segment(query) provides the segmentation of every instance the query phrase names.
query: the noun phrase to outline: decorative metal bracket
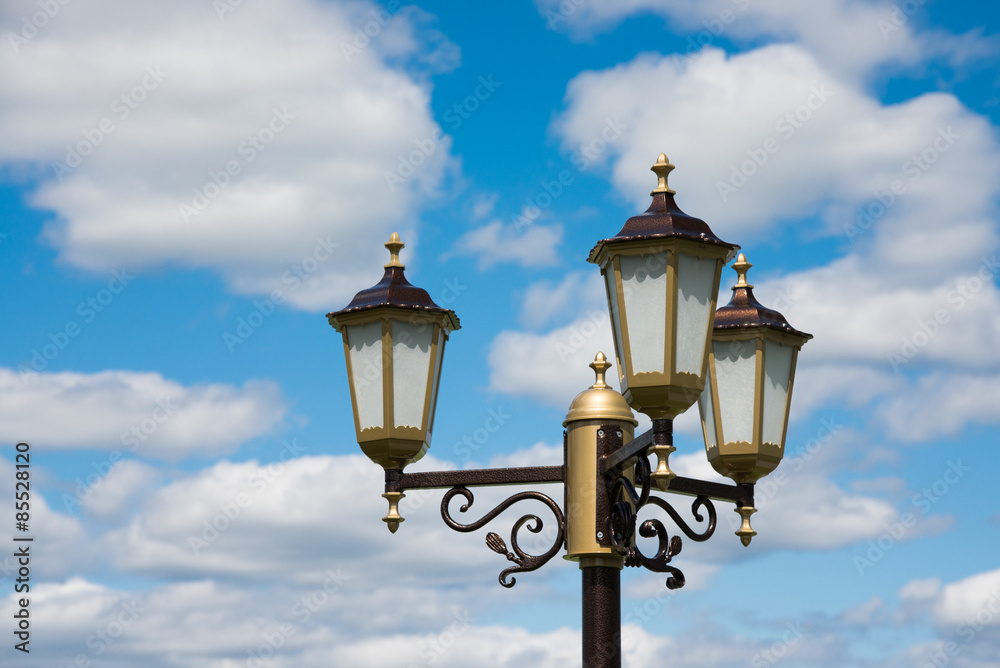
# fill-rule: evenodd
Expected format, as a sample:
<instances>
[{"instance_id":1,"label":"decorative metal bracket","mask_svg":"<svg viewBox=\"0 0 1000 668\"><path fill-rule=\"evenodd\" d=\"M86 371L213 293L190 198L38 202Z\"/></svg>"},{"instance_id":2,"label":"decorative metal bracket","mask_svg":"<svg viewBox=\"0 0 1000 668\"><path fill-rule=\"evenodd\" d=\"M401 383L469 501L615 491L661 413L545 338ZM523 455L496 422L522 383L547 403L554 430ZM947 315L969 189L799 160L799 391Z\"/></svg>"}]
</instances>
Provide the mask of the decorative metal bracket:
<instances>
[{"instance_id":1,"label":"decorative metal bracket","mask_svg":"<svg viewBox=\"0 0 1000 668\"><path fill-rule=\"evenodd\" d=\"M565 479L565 466L549 466L467 470L405 474L399 469L386 469L386 497L391 502L390 512L397 527L402 520L392 502L400 497L403 490L415 488L449 488L442 499L441 508L442 519L451 529L462 532L471 532L483 527L515 503L526 500L535 500L544 504L554 513L557 532L552 548L540 555L529 554L520 547L517 536L522 527L535 534L543 530L543 520L535 514L525 514L514 523L510 536L510 552L502 537L493 531L486 535L486 544L490 549L504 556L516 565L503 570L498 578L501 585L508 588L516 583L513 573L526 572L538 569L557 554L565 539L566 523L562 509L552 498L539 492L527 491L514 494L499 504L479 520L466 524L456 521L451 514L449 505L454 496L462 496L466 501L458 510L462 513L467 512L474 502L474 495L468 487L525 484L562 483Z\"/></svg>"},{"instance_id":2,"label":"decorative metal bracket","mask_svg":"<svg viewBox=\"0 0 1000 668\"><path fill-rule=\"evenodd\" d=\"M517 537L519 530L527 524L527 529L533 533L540 533L543 527L543 521L535 514L525 514L514 523L510 536L511 551L507 551L507 547L502 537L492 531L485 536L487 546L516 565L503 570L498 578L501 585L508 588L514 586L516 578L508 576L514 573L533 571L541 567L557 554L564 541L566 523L562 511L556 502L548 496L538 492L528 491L515 494L502 502L478 521L465 524L456 521L450 514L449 503L457 495L463 496L467 502L458 509L462 513L467 512L474 502L474 496L469 489L459 486L451 489L445 494L441 504L442 518L449 527L459 532L470 532L483 527L512 505L522 500L534 500L544 503L555 515L557 531L555 541L550 549L541 555L532 555L527 553L520 547Z\"/></svg>"},{"instance_id":3,"label":"decorative metal bracket","mask_svg":"<svg viewBox=\"0 0 1000 668\"><path fill-rule=\"evenodd\" d=\"M646 519L638 528L639 537L658 539L658 548L652 558L642 554L635 542L638 513L648 505L655 505L665 511L684 535L697 542L708 540L714 533L717 523L717 514L713 500L722 500L736 503L741 516L753 505L753 485L732 486L680 477L669 478L667 492L694 496L692 513L696 523L706 521L702 511L707 513L707 524L700 533L688 525L673 506L663 498L650 495L651 483L660 486L666 476L657 476L652 471L647 457L651 452L658 455L658 468L662 468L663 462L657 449L672 448L672 420L653 420L653 429L623 446L617 430L602 427L597 449L601 453L605 485L609 505L608 530L611 545L624 559L626 566L646 568L651 571L670 574L665 584L670 589L681 588L685 582L684 574L669 562L683 549L680 535L670 537L663 523L657 519Z\"/></svg>"}]
</instances>

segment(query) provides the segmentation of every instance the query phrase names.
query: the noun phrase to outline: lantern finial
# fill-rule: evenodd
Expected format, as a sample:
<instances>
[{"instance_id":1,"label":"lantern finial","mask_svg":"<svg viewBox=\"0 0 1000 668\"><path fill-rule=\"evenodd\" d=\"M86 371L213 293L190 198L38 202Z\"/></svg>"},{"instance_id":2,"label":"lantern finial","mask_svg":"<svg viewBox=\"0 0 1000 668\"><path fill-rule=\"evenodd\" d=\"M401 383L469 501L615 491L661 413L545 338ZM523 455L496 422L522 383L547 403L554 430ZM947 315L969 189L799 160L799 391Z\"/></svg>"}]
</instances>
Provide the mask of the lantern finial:
<instances>
[{"instance_id":1,"label":"lantern finial","mask_svg":"<svg viewBox=\"0 0 1000 668\"><path fill-rule=\"evenodd\" d=\"M667 181L668 174L676 167L669 162L665 153L661 153L658 157L657 161L650 169L658 176L658 182L657 187L649 194L654 195L657 193L676 194L676 192L669 187Z\"/></svg>"},{"instance_id":2,"label":"lantern finial","mask_svg":"<svg viewBox=\"0 0 1000 668\"><path fill-rule=\"evenodd\" d=\"M384 244L391 254L390 262L384 266L385 268L398 267L405 270L405 266L400 262L399 255L401 249L405 247L405 243L401 242L398 233L393 232L390 237L389 241Z\"/></svg>"},{"instance_id":3,"label":"lantern finial","mask_svg":"<svg viewBox=\"0 0 1000 668\"><path fill-rule=\"evenodd\" d=\"M753 265L747 261L745 254L741 252L737 257L737 261L733 265L733 269L737 271L738 277L737 283L733 286L733 290L740 288L752 289L754 286L747 283L746 277L748 271Z\"/></svg>"},{"instance_id":4,"label":"lantern finial","mask_svg":"<svg viewBox=\"0 0 1000 668\"><path fill-rule=\"evenodd\" d=\"M603 389L608 387L605 378L606 371L611 368L612 365L608 362L604 352L598 352L594 361L589 366L596 372L596 379L595 384L591 387L594 389Z\"/></svg>"}]
</instances>

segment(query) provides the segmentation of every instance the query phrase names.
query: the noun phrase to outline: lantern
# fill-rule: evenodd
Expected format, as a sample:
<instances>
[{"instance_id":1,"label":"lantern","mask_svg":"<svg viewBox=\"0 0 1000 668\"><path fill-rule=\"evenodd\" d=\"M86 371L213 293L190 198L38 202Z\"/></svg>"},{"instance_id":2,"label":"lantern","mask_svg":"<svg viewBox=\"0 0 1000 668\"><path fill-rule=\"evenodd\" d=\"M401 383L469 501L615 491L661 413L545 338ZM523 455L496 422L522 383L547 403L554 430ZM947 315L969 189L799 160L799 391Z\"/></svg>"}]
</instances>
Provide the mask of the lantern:
<instances>
[{"instance_id":1,"label":"lantern","mask_svg":"<svg viewBox=\"0 0 1000 668\"><path fill-rule=\"evenodd\" d=\"M425 291L410 284L404 276L404 265L399 262L399 252L404 246L395 232L385 245L392 255L382 279L377 285L358 293L345 309L327 315L330 324L342 334L358 443L365 454L385 469L401 469L425 455L430 443L444 348L450 332L461 327L454 311L437 306Z\"/></svg>"},{"instance_id":2,"label":"lantern","mask_svg":"<svg viewBox=\"0 0 1000 668\"><path fill-rule=\"evenodd\" d=\"M686 410L696 401L704 386L705 355L710 341L722 266L739 247L717 238L705 222L681 212L674 200L675 191L667 186L667 176L674 167L663 153L651 169L658 177L658 186L651 192L653 202L647 211L629 219L616 236L599 242L590 253L589 261L599 265L605 280L622 394L632 407L654 419L671 419Z\"/></svg>"}]
</instances>

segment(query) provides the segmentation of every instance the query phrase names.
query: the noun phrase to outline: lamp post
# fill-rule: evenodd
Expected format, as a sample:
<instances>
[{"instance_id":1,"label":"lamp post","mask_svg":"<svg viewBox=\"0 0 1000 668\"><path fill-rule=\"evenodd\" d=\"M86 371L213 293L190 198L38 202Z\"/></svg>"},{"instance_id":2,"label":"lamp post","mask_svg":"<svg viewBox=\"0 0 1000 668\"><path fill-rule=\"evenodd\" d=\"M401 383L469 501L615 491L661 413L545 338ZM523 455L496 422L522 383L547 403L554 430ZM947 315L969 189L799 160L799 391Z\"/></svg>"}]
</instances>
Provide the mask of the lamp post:
<instances>
[{"instance_id":1,"label":"lamp post","mask_svg":"<svg viewBox=\"0 0 1000 668\"><path fill-rule=\"evenodd\" d=\"M328 314L329 323L342 334L358 442L366 455L385 469L385 494L390 509L383 519L392 533L403 520L398 507L406 489L447 488L440 507L443 521L461 533L478 530L519 501L534 500L547 506L555 518L556 539L544 554L529 554L517 542L521 528L540 533L544 521L529 513L514 522L509 544L494 531L485 535L486 545L513 563L499 574L500 585L511 588L517 580L511 575L540 568L565 547L565 558L580 563L583 593L583 665L587 668L620 668L620 570L627 565L667 574L667 588L683 587L684 574L670 563L683 546L679 535L670 536L659 518L637 522L638 513L646 506L661 508L688 539L704 542L714 534L717 518L714 501L733 503L743 522L736 534L746 546L755 533L750 525L755 482L777 466L782 456L797 352L811 336L793 329L779 313L759 305L745 279L749 265L742 254L734 266L740 276L730 304L715 311L722 267L739 248L716 237L706 223L679 210L666 178L673 167L662 153L652 169L659 178L649 210L628 220L618 235L598 242L589 256L605 277L621 394L606 384L606 374L612 366L600 351L591 365L596 381L574 399L563 423L564 455L562 465L415 473L402 471L429 449L445 342L460 325L453 311L436 306L426 292L407 283L398 254L403 246L395 232L386 246L392 255L379 284L358 293L346 309ZM669 468L668 457L673 452L672 419L699 402L707 453L712 466L737 484L731 485L676 476ZM473 486L564 484L563 504L535 490L515 493L477 520L462 524L454 518L449 505L456 495L464 498L460 514L473 507ZM692 528L668 501L653 490L692 497L691 511L699 526ZM634 438L634 408L652 418L652 429ZM652 557L640 552L635 535L658 540Z\"/></svg>"}]
</instances>

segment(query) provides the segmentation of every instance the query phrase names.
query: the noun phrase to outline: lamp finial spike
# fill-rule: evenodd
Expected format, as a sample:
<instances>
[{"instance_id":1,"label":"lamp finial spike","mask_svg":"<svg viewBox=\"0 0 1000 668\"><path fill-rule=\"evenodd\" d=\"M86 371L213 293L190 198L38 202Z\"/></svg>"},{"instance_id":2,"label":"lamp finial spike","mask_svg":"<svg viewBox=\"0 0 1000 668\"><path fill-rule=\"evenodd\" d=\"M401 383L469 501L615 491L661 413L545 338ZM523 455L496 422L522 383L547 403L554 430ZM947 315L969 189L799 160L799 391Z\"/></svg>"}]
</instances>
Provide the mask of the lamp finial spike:
<instances>
[{"instance_id":1,"label":"lamp finial spike","mask_svg":"<svg viewBox=\"0 0 1000 668\"><path fill-rule=\"evenodd\" d=\"M733 269L738 273L738 280L733 289L743 288L752 289L753 285L747 283L747 273L753 265L747 261L745 254L741 252L737 257L736 261L733 265Z\"/></svg>"},{"instance_id":2,"label":"lamp finial spike","mask_svg":"<svg viewBox=\"0 0 1000 668\"><path fill-rule=\"evenodd\" d=\"M612 365L608 362L604 352L598 352L594 361L589 365L595 372L596 376L596 380L592 388L597 389L607 388L608 386L605 379L605 375L608 369L610 369Z\"/></svg>"},{"instance_id":3,"label":"lamp finial spike","mask_svg":"<svg viewBox=\"0 0 1000 668\"><path fill-rule=\"evenodd\" d=\"M391 257L390 262L384 266L385 268L396 267L403 269L406 267L400 261L399 256L400 250L406 246L400 239L398 233L393 232L390 237L389 241L384 244L386 248L390 251Z\"/></svg>"},{"instance_id":4,"label":"lamp finial spike","mask_svg":"<svg viewBox=\"0 0 1000 668\"><path fill-rule=\"evenodd\" d=\"M672 195L677 193L668 186L667 180L669 173L676 167L669 162L669 160L664 152L658 155L657 161L650 169L658 176L658 182L657 187L649 194L654 195L658 193L663 193Z\"/></svg>"}]
</instances>

